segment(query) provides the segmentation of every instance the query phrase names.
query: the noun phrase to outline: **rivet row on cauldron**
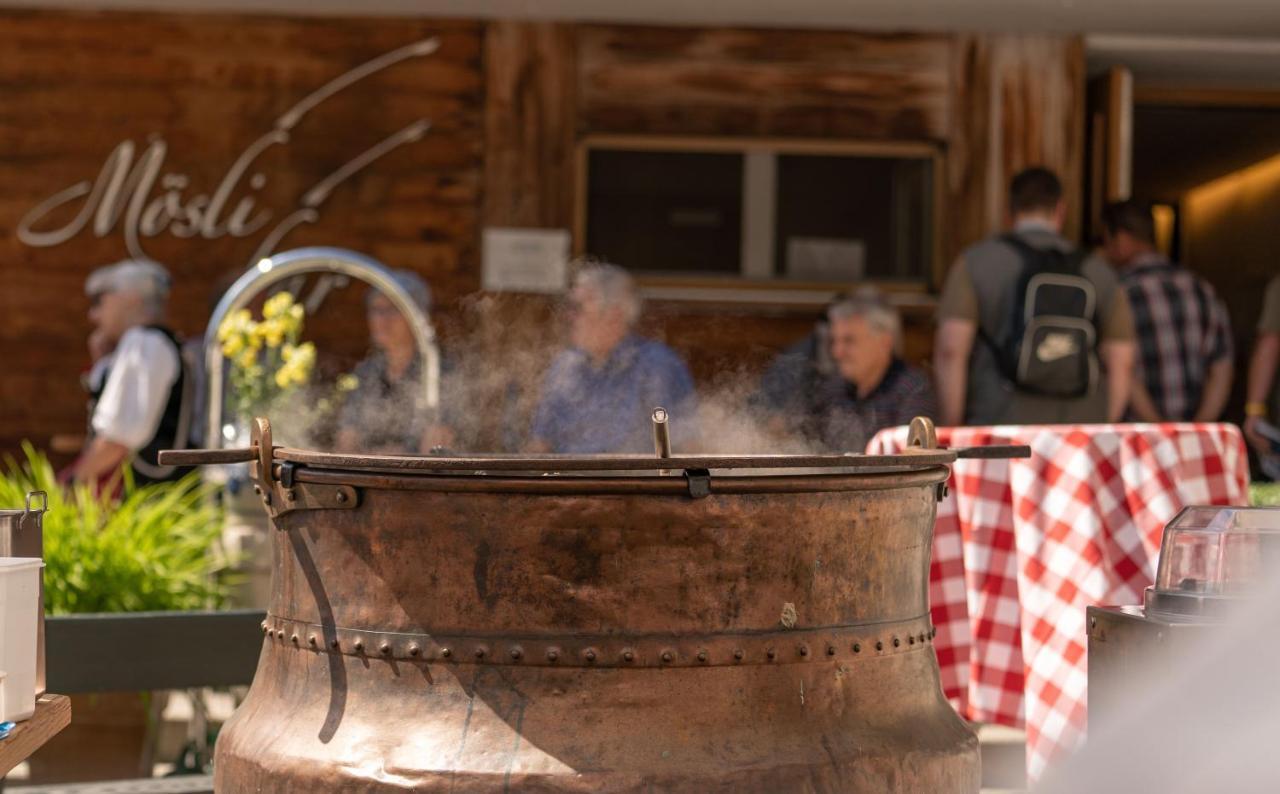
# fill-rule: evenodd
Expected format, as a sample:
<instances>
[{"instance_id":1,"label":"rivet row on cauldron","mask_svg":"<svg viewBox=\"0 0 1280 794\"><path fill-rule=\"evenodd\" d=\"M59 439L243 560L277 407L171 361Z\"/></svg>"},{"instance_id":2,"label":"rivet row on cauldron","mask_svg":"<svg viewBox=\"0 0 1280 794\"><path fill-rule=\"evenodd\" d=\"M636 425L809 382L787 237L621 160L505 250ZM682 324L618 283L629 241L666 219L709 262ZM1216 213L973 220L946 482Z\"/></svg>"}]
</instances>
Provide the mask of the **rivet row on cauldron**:
<instances>
[{"instance_id":1,"label":"rivet row on cauldron","mask_svg":"<svg viewBox=\"0 0 1280 794\"><path fill-rule=\"evenodd\" d=\"M271 626L267 620L259 624L266 636L283 641L287 636L294 646L300 644L302 634ZM922 644L936 637L937 627L931 626L928 631L906 635L908 645ZM667 665L676 663L680 654L673 647L662 648L658 656L660 664ZM589 646L581 652L581 657L587 664L595 664L599 658L599 649ZM701 664L712 664L712 652L703 646L691 655ZM386 639L378 643L379 653L385 657L395 657L396 645ZM620 660L628 664L637 663L638 653L634 648L626 647L619 654ZM507 647L507 654L513 662L521 662L525 656L525 649L519 645ZM423 656L423 648L417 641L404 646L404 653L413 658ZM472 651L478 662L492 657L488 645L476 645ZM544 651L546 661L553 663L558 661L562 652L559 647L551 646ZM795 645L798 658L811 660L810 647L806 642ZM355 637L350 646L354 653L363 654L365 650L364 637ZM740 647L732 650L733 662L743 662L747 657L747 652ZM317 633L306 634L307 644L313 648L320 647ZM452 655L450 647L440 646L436 658L450 659ZM825 644L827 658L838 656L838 645ZM769 647L765 654L770 663L778 660L777 648ZM341 652L342 644L341 639L335 638L327 642L330 647ZM901 636L890 637L894 649L902 647ZM854 654L861 654L861 642L853 642L850 647ZM885 650L885 640L875 640L875 650L881 652Z\"/></svg>"}]
</instances>

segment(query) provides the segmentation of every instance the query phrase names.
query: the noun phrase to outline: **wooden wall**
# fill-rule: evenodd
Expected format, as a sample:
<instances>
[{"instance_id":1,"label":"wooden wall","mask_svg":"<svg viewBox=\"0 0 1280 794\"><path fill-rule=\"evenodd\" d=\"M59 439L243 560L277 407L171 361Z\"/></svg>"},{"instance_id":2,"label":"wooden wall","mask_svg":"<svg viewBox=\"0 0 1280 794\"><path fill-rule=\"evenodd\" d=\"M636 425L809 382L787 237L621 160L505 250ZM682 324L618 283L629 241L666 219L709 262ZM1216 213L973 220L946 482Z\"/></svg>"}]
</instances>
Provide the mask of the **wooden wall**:
<instances>
[{"instance_id":1,"label":"wooden wall","mask_svg":"<svg viewBox=\"0 0 1280 794\"><path fill-rule=\"evenodd\" d=\"M1007 177L1024 165L1043 162L1060 170L1068 184L1080 183L1084 61L1079 37L911 34L637 27L541 23L370 19L330 19L9 11L0 14L0 180L0 353L7 365L0 381L0 449L12 449L18 439L78 431L85 417L75 378L85 363L86 308L80 285L91 268L127 254L119 225L100 238L87 229L57 247L30 247L16 238L17 225L32 206L68 185L94 177L117 142L159 135L169 144L164 169L188 177L187 195L212 191L233 160L287 109L328 80L375 57L434 34L442 40L439 53L397 64L322 102L298 127L289 144L271 147L258 159L266 184L235 189L281 220L311 187L368 147L423 117L434 124L423 139L399 147L338 186L321 206L319 220L287 234L278 249L314 243L345 246L423 273L433 284L445 343L462 356L483 357L496 372L509 365L525 390L556 331L552 301L542 297L479 295L479 231L485 226L573 227L577 144L591 133L932 141L945 152L944 217L939 220L945 258L1001 225ZM754 377L776 351L808 331L814 308L654 302L645 315L645 328L685 353L703 385L727 371ZM242 238L201 239L164 233L142 240L147 251L175 271L175 322L184 333L200 332L219 288L244 266L264 231ZM316 330L323 345L350 360L364 344L358 290L347 290ZM930 339L928 307L909 315L909 354L924 359Z\"/></svg>"},{"instance_id":2,"label":"wooden wall","mask_svg":"<svg viewBox=\"0 0 1280 794\"><path fill-rule=\"evenodd\" d=\"M543 90L549 113L535 114L531 125L514 113L500 113L496 124L518 129L486 140L486 163L521 162L519 170L488 170L485 189L498 192L536 226L571 227L573 204L558 192L544 199L535 191L572 183L572 170L561 154L591 134L766 137L877 141L926 141L940 146L945 156L943 215L939 224L944 262L950 262L966 245L999 229L1005 220L1007 180L1022 167L1041 163L1059 171L1069 186L1082 183L1085 55L1080 37L916 34L558 25L506 21L488 25L488 47L503 47L502 61L522 68L487 71L492 115L495 95L517 95L524 106L537 105L529 94ZM776 305L765 309L697 303L666 302L648 307L645 326L686 355L700 381L708 383L727 370L754 377L780 348L807 333L817 309ZM906 312L907 355L918 362L929 358L933 314L927 306ZM542 162L512 156L513 147L527 154L530 145L543 146ZM1071 234L1078 229L1080 196L1069 195ZM547 127L548 116L565 122Z\"/></svg>"},{"instance_id":3,"label":"wooden wall","mask_svg":"<svg viewBox=\"0 0 1280 794\"><path fill-rule=\"evenodd\" d=\"M0 12L0 222L0 449L12 449L23 436L44 444L52 434L80 432L86 419L77 377L87 363L85 277L93 268L127 255L122 222L99 238L91 228L54 247L32 247L18 240L15 229L32 206L69 185L97 176L113 146L131 139L142 153L153 134L168 143L162 171L187 176L186 196L212 194L236 158L294 104L353 67L428 36L439 36L440 51L393 65L316 105L293 129L289 143L266 149L236 187L232 203L247 195L272 216L263 229L245 237L191 238L165 232L140 241L146 252L169 267L175 278L172 318L179 331L201 334L217 295L246 265L264 235L295 208L305 192L371 146L423 118L433 125L420 141L403 144L337 186L318 208L319 220L286 234L278 250L304 245L338 245L367 253L391 265L419 270L430 280L448 319L459 298L477 289L476 251L481 210L483 117L482 28L478 23L416 20L303 19L139 14L32 13ZM365 336L358 287L335 298L341 311L326 311L314 329L325 348L350 359L362 351ZM68 221L77 208L69 207L39 227L48 230ZM267 177L260 191L247 184L255 172Z\"/></svg>"}]
</instances>

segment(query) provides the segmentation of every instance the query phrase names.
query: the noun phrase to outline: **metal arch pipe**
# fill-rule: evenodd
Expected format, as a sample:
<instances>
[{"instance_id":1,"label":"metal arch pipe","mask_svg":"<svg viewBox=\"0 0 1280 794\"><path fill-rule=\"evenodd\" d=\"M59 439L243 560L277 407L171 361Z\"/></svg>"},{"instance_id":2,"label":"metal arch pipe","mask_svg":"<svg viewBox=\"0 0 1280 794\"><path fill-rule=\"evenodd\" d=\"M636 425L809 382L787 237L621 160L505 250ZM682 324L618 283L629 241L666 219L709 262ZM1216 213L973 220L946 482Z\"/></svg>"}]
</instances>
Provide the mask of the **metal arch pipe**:
<instances>
[{"instance_id":1,"label":"metal arch pipe","mask_svg":"<svg viewBox=\"0 0 1280 794\"><path fill-rule=\"evenodd\" d=\"M380 291L407 318L420 353L423 369L422 407L431 410L439 405L440 358L434 331L427 315L398 283L388 268L370 257L345 249L333 247L308 247L288 251L262 259L233 283L216 306L204 336L206 374L208 385L208 415L206 445L213 449L221 449L224 394L223 354L217 339L218 328L231 313L247 306L251 300L268 287L298 275L321 274L340 274L359 280Z\"/></svg>"}]
</instances>

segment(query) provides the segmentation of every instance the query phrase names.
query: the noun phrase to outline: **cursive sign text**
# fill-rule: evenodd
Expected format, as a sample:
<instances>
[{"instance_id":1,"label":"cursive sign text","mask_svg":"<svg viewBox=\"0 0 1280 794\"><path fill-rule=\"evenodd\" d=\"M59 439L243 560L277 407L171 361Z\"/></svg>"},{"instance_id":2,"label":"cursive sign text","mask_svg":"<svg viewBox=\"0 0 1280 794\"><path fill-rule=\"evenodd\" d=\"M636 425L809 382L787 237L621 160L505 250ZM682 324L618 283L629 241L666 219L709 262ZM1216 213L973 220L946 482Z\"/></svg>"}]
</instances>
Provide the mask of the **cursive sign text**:
<instances>
[{"instance_id":1,"label":"cursive sign text","mask_svg":"<svg viewBox=\"0 0 1280 794\"><path fill-rule=\"evenodd\" d=\"M367 77L407 59L430 55L439 48L439 40L431 37L381 55L324 84L280 116L270 130L250 143L232 162L211 192L194 192L189 175L165 169L169 145L160 135L152 135L141 149L133 140L122 141L110 151L96 177L61 189L31 208L18 223L17 236L26 246L49 247L65 243L87 229L99 239L120 231L130 256L148 258L143 241L166 233L179 238L247 238L266 230L250 259L250 264L271 254L291 229L320 220L319 208L338 186L396 148L420 140L431 127L428 119L417 120L353 157L302 193L293 209L281 215L260 204L259 198L269 179L257 166L259 158L270 148L288 144L293 130L307 113L338 92ZM74 213L62 226L47 226L51 215Z\"/></svg>"}]
</instances>

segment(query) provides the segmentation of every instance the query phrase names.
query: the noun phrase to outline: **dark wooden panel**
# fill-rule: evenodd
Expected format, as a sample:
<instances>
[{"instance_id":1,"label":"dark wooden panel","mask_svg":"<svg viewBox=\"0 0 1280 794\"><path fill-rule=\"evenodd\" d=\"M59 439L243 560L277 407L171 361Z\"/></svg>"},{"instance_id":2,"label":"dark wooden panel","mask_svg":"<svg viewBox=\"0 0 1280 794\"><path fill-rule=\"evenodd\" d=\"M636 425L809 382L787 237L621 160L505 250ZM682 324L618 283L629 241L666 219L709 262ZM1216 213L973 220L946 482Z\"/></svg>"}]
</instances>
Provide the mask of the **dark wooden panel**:
<instances>
[{"instance_id":1,"label":"dark wooden panel","mask_svg":"<svg viewBox=\"0 0 1280 794\"><path fill-rule=\"evenodd\" d=\"M1008 182L1017 171L1032 165L1044 165L1056 171L1063 180L1068 199L1068 237L1078 235L1083 182L1084 108L1085 69L1083 43L1079 37L1012 35L958 35L954 41L948 142L945 261L950 262L965 246L999 229L1006 222Z\"/></svg>"},{"instance_id":2,"label":"dark wooden panel","mask_svg":"<svg viewBox=\"0 0 1280 794\"><path fill-rule=\"evenodd\" d=\"M947 131L949 37L923 34L891 35L838 32L586 26L580 29L579 42L583 125L592 132L868 138L873 139L943 139Z\"/></svg>"},{"instance_id":3,"label":"dark wooden panel","mask_svg":"<svg viewBox=\"0 0 1280 794\"><path fill-rule=\"evenodd\" d=\"M557 24L496 21L487 25L485 41L485 189L483 214L486 226L567 227L572 220L574 148L577 121L576 44L572 27Z\"/></svg>"},{"instance_id":4,"label":"dark wooden panel","mask_svg":"<svg viewBox=\"0 0 1280 794\"><path fill-rule=\"evenodd\" d=\"M15 237L19 221L35 204L68 185L96 177L113 146L130 139L142 151L154 135L168 143L162 171L186 175L189 195L212 192L237 156L290 108L327 82L372 59L430 36L439 36L440 50L431 56L411 58L372 74L315 106L292 131L289 143L266 149L232 194L231 205L246 195L273 213L269 227L243 238L179 238L167 233L143 240L147 252L170 268L175 277L171 319L180 332L201 334L216 296L244 266L269 228L298 206L302 194L373 145L422 118L434 125L422 139L396 148L341 183L321 205L319 222L299 227L283 238L276 250L306 245L336 245L368 253L392 266L416 269L432 283L447 335L459 299L479 287L476 263L483 167L483 28L478 22L392 19L356 19L7 11L0 14L0 178L0 354L11 377L0 382L0 447L9 448L22 436L44 445L51 434L79 432L85 420L77 373L86 365L87 303L82 294L83 279L94 268L127 255L119 227L100 239L87 229L57 247L32 248ZM320 349L344 367L364 351L366 336L358 286L349 289L309 324ZM265 177L261 190L247 185L254 172ZM45 225L54 228L75 214L66 211Z\"/></svg>"}]
</instances>

